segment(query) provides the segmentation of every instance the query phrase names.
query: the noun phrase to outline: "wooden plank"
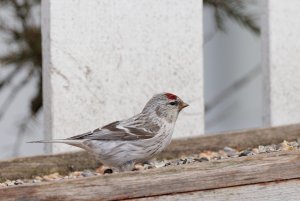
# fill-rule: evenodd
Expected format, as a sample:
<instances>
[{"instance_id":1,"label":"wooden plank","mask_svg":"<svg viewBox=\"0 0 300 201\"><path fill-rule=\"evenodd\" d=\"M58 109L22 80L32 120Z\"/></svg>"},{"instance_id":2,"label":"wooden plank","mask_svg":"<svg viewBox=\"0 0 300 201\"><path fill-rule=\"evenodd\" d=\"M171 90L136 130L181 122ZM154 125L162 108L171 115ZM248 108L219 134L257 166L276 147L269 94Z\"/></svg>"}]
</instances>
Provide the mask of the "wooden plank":
<instances>
[{"instance_id":1,"label":"wooden plank","mask_svg":"<svg viewBox=\"0 0 300 201\"><path fill-rule=\"evenodd\" d=\"M213 151L222 149L227 146L241 150L249 148L253 148L260 145L277 144L285 140L290 141L295 140L300 137L300 124L289 125L276 127L255 129L251 129L238 131L215 134L206 135L199 137L180 139L182 140L174 140L170 145L159 157L168 158L173 158L178 157L183 154L191 154L196 153L200 151L207 150L213 150Z\"/></svg>"},{"instance_id":2,"label":"wooden plank","mask_svg":"<svg viewBox=\"0 0 300 201\"><path fill-rule=\"evenodd\" d=\"M270 182L250 185L246 185L233 187L210 190L192 192L169 195L149 197L146 198L134 199L136 201L150 201L154 200L159 201L174 201L172 200L181 201L194 200L217 201L222 201L226 200L235 201L240 201L241 199L246 200L282 201L282 200L295 201L299 201L300 179L294 179L292 180L288 180L277 182Z\"/></svg>"},{"instance_id":3,"label":"wooden plank","mask_svg":"<svg viewBox=\"0 0 300 201\"><path fill-rule=\"evenodd\" d=\"M244 157L225 160L169 167L155 169L144 171L123 173L78 179L21 186L0 189L0 197L4 200L110 200L136 198L151 196L179 193L236 186L266 182L300 178L300 152L295 152L289 151L287 152L278 152L267 154L263 154L250 157Z\"/></svg>"},{"instance_id":4,"label":"wooden plank","mask_svg":"<svg viewBox=\"0 0 300 201\"><path fill-rule=\"evenodd\" d=\"M19 158L0 162L0 180L13 179L17 179L30 178L34 176L49 174L54 172L58 172L61 174L67 174L71 171L80 170L87 168L98 168L101 164L96 161L94 157L86 152L80 152L68 153L64 154L29 157Z\"/></svg>"},{"instance_id":5,"label":"wooden plank","mask_svg":"<svg viewBox=\"0 0 300 201\"><path fill-rule=\"evenodd\" d=\"M300 124L293 125L283 126L278 127L258 129L253 129L242 131L232 132L210 135L206 135L199 137L181 139L173 140L171 144L161 154L157 156L158 160L164 158L169 159L179 157L184 154L190 154L197 153L204 150L215 150L222 149L226 146L228 146L239 149L245 149L249 147L254 147L260 145L265 145L275 143L279 143L285 140L294 140L300 137ZM6 179L29 178L33 176L57 172L64 174L71 170L93 169L99 166L100 164L96 162L94 157L84 152L73 152L71 153L20 158L7 161L0 161L0 181Z\"/></svg>"}]
</instances>

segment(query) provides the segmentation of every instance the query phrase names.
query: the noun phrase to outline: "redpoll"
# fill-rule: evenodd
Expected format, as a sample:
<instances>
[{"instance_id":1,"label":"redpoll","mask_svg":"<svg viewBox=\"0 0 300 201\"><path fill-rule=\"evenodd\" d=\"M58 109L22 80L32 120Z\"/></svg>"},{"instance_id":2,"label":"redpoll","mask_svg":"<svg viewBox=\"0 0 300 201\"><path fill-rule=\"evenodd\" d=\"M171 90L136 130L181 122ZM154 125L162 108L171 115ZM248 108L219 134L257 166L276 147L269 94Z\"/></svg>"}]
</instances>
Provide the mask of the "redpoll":
<instances>
[{"instance_id":1,"label":"redpoll","mask_svg":"<svg viewBox=\"0 0 300 201\"><path fill-rule=\"evenodd\" d=\"M162 93L154 96L148 101L142 112L128 119L113 122L101 128L98 128L92 131L61 140L39 141L34 142L47 143L64 143L82 148L94 154L104 165L113 167L123 171L133 169L135 163L147 161L155 155L159 153L170 143L176 120L180 111L188 105L175 95L170 93Z\"/></svg>"}]
</instances>

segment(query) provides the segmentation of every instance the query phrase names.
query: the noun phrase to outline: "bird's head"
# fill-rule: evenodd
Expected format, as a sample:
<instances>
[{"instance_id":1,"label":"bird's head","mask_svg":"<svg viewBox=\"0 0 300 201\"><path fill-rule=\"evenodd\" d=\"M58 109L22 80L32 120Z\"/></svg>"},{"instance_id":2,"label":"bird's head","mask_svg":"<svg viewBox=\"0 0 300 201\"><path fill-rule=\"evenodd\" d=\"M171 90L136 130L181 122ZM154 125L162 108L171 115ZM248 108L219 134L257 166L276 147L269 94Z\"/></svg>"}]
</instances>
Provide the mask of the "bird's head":
<instances>
[{"instance_id":1,"label":"bird's head","mask_svg":"<svg viewBox=\"0 0 300 201\"><path fill-rule=\"evenodd\" d=\"M184 108L188 106L188 104L183 101L177 96L171 93L162 93L154 95L150 100L149 100L144 108L142 113L146 113L150 114L155 115L160 118L162 118L171 123L171 122L175 122L177 118L180 111Z\"/></svg>"}]
</instances>

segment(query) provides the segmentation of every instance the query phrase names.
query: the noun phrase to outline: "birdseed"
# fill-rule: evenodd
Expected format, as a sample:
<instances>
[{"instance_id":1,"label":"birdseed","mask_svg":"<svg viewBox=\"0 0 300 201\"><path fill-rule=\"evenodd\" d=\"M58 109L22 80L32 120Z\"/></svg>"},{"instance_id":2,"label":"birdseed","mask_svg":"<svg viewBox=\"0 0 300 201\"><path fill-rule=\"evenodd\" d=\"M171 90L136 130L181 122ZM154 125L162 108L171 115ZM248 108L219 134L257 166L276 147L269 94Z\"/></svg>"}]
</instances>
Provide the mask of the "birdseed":
<instances>
[{"instance_id":1,"label":"birdseed","mask_svg":"<svg viewBox=\"0 0 300 201\"><path fill-rule=\"evenodd\" d=\"M279 144L265 145L267 146L261 145L255 148L243 150L238 150L230 147L226 147L222 150L216 151L212 151L208 150L195 154L177 159L160 161L154 160L149 163L135 165L134 171L138 171L156 168L162 168L168 166L184 165L187 164L203 162L219 160L230 158L244 157L251 156L259 154L283 151L300 151L300 137L296 140L291 142L285 141ZM67 175L60 175L58 172L47 175L41 176L37 176L32 179L27 179L7 180L0 184L0 188L4 188L9 186L13 186L31 183L37 183L63 180L90 177L107 174L112 174L114 170L104 166L102 166L95 170L91 170L77 171L71 172Z\"/></svg>"}]
</instances>

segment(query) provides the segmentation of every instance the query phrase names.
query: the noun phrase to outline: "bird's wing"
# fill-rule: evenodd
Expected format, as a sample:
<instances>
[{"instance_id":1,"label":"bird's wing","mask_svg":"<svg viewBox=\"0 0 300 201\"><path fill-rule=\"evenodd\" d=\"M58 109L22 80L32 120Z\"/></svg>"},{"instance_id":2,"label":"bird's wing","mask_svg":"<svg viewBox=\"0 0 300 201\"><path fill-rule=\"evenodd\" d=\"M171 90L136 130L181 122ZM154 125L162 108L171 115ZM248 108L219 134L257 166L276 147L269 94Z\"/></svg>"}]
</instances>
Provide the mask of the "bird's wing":
<instances>
[{"instance_id":1,"label":"bird's wing","mask_svg":"<svg viewBox=\"0 0 300 201\"><path fill-rule=\"evenodd\" d=\"M69 138L67 139L74 140L80 139L101 140L117 140L128 141L142 139L147 139L152 138L155 134L152 132L142 128L138 128L127 126L121 125L119 121L118 121L111 123L101 128L98 128L92 131L78 135Z\"/></svg>"}]
</instances>

